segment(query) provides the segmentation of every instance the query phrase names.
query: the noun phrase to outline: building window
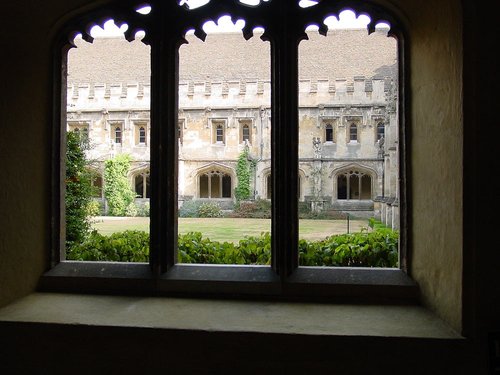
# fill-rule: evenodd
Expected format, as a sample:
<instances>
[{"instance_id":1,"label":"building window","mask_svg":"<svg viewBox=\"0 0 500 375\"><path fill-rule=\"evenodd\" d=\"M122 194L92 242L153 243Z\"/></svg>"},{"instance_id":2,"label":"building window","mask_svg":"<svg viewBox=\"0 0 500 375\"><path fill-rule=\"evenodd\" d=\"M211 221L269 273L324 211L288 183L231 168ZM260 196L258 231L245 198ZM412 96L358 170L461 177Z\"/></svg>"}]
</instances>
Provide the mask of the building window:
<instances>
[{"instance_id":1,"label":"building window","mask_svg":"<svg viewBox=\"0 0 500 375\"><path fill-rule=\"evenodd\" d=\"M68 126L68 130L78 134L83 138L81 139L88 139L89 135L89 126L87 123L83 123L79 122L80 123L70 123Z\"/></svg>"},{"instance_id":2,"label":"building window","mask_svg":"<svg viewBox=\"0 0 500 375\"><path fill-rule=\"evenodd\" d=\"M384 123L378 123L376 130L377 132L376 138L378 142L379 141L383 138L385 137L385 127Z\"/></svg>"},{"instance_id":3,"label":"building window","mask_svg":"<svg viewBox=\"0 0 500 375\"><path fill-rule=\"evenodd\" d=\"M117 144L121 144L122 142L122 130L121 126L117 126L115 125L113 129L113 135L114 143Z\"/></svg>"},{"instance_id":4,"label":"building window","mask_svg":"<svg viewBox=\"0 0 500 375\"><path fill-rule=\"evenodd\" d=\"M325 142L334 142L334 133L333 126L330 124L326 124L325 129Z\"/></svg>"},{"instance_id":5,"label":"building window","mask_svg":"<svg viewBox=\"0 0 500 375\"><path fill-rule=\"evenodd\" d=\"M337 200L367 200L372 199L372 179L370 175L353 170L337 175Z\"/></svg>"},{"instance_id":6,"label":"building window","mask_svg":"<svg viewBox=\"0 0 500 375\"><path fill-rule=\"evenodd\" d=\"M214 144L221 145L225 145L226 141L226 129L227 120L225 119L213 119L209 120L211 122L212 134L212 143Z\"/></svg>"},{"instance_id":7,"label":"building window","mask_svg":"<svg viewBox=\"0 0 500 375\"><path fill-rule=\"evenodd\" d=\"M349 141L352 142L358 142L358 128L356 124L352 123L349 127Z\"/></svg>"},{"instance_id":8,"label":"building window","mask_svg":"<svg viewBox=\"0 0 500 375\"><path fill-rule=\"evenodd\" d=\"M199 176L199 198L231 198L232 194L232 183L231 176L225 173L218 170L211 170L200 175Z\"/></svg>"},{"instance_id":9,"label":"building window","mask_svg":"<svg viewBox=\"0 0 500 375\"><path fill-rule=\"evenodd\" d=\"M135 176L134 181L135 190L137 199L138 198L150 198L150 178L149 171L146 171Z\"/></svg>"},{"instance_id":10,"label":"building window","mask_svg":"<svg viewBox=\"0 0 500 375\"><path fill-rule=\"evenodd\" d=\"M247 122L249 121L245 121L240 123L240 143L251 143L251 123Z\"/></svg>"},{"instance_id":11,"label":"building window","mask_svg":"<svg viewBox=\"0 0 500 375\"><path fill-rule=\"evenodd\" d=\"M135 125L135 144L138 145L146 145L147 143L147 125L143 123L141 123Z\"/></svg>"},{"instance_id":12,"label":"building window","mask_svg":"<svg viewBox=\"0 0 500 375\"><path fill-rule=\"evenodd\" d=\"M272 203L272 223L270 233L270 260L266 267L252 267L247 274L267 272L265 288L270 284L276 285L295 273L299 273L298 197L304 193L298 169L300 148L304 145L310 146L310 139L299 143L299 105L299 87L298 46L304 38L306 24L318 24L335 13L328 1L313 2L314 11L302 11L297 7L290 7L288 0L261 1L255 8L237 1L224 3L224 13L243 18L248 17L248 25L257 25L267 31L263 39L244 28L244 37L268 40L272 50L270 86L270 114L265 122L258 122L254 142L259 145L269 140L270 148L252 155L252 161L259 161L257 176L263 170L272 168L272 175L266 176L266 197L276 196ZM179 157L177 138L183 139L178 122L179 104L178 98L180 81L179 47L186 41L185 30L195 29L194 36L204 41L203 23L219 16L220 10L213 2L194 11L186 3L151 0L152 14L126 18L128 13L123 11L123 2L114 1L68 24L66 37L79 30L86 41L92 38L80 25L89 24L89 17L112 17L114 5L119 11L120 21L129 22L129 30L144 30L148 37L142 41L151 48L151 154L151 232L150 265L155 271L155 286L164 283L166 291L175 289L175 277L182 274L184 267L178 267L177 223L180 164L188 164L183 156ZM200 198L233 198L233 182L238 179L223 169L212 168L199 173L187 171L183 183L194 185L192 192ZM337 199L365 199L372 196L372 177L354 170L336 175ZM236 129L228 130L227 121L219 118L207 123L204 116L199 132L203 137L200 148L205 144L217 144L236 143L237 137ZM325 202L325 193L334 194L331 179L324 178L324 168L334 162L330 155L322 155L312 162L318 167L314 198L319 202ZM369 14L371 10L376 13L375 23L382 19L391 24L391 36L402 37L397 20L373 2L355 2L358 11ZM195 85L191 99L211 95L220 89L221 97L231 98L235 91L234 83L222 82L219 87L204 85L203 92ZM325 127L325 141L333 142L334 137L342 137L342 141L358 142L359 137L357 123L347 124L347 130L335 135L333 127ZM355 91L359 85L344 87L341 81L336 88L335 75L330 75L333 82L310 85L310 93L325 87L329 96ZM134 182L137 195L149 197L147 178L135 176ZM229 282L236 279L227 271L206 266L202 272L212 275L203 280L203 284L218 271L220 276ZM109 129L115 144L123 143L123 127L115 122ZM327 116L339 116L336 102L323 108ZM241 141L251 140L252 129L243 125L241 129ZM226 148L208 147L219 158L228 157ZM196 163L212 162L203 149ZM402 120L406 118L404 113L397 113L397 127L403 127ZM236 165L236 155L230 160L222 160L221 164ZM69 43L60 46L58 53L72 48ZM268 15L285 13L279 20ZM405 191L400 191L398 196L404 203ZM65 58L60 63L61 71L65 68ZM168 280L169 272L174 269L176 273ZM314 277L316 270L311 270L308 277ZM371 23L368 29L372 31L376 25ZM207 74L212 69L207 61ZM404 148L404 139L397 146ZM172 23L172 15L179 18ZM357 116L357 107L351 110ZM398 101L402 95L405 91L401 89ZM264 140L263 129L268 132ZM252 277L250 284L259 278ZM127 34L127 40L135 36ZM398 77L406 77L401 71ZM245 87L240 84L239 93ZM165 284L174 279L173 284Z\"/></svg>"}]
</instances>

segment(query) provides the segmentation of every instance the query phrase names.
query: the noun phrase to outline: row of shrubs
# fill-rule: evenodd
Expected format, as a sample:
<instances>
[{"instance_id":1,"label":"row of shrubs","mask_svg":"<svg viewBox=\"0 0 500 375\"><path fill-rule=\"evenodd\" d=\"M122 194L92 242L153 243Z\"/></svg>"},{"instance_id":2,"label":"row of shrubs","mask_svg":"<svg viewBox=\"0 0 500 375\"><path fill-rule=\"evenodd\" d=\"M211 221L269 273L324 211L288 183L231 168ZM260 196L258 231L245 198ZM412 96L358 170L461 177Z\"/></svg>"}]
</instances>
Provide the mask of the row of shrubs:
<instances>
[{"instance_id":1,"label":"row of shrubs","mask_svg":"<svg viewBox=\"0 0 500 375\"><path fill-rule=\"evenodd\" d=\"M310 241L302 239L299 242L299 264L303 266L339 266L362 267L398 267L398 232L387 228L379 228L373 231L364 230L358 233L334 235L318 241ZM259 236L247 236L235 244L227 242L213 241L204 237L198 232L192 232L178 236L179 263L216 264L269 265L271 257L271 238L269 232L263 233ZM149 256L149 236L147 232L134 230L115 233L109 236L105 236L94 231L84 243L75 245L68 251L67 260L94 261L148 262Z\"/></svg>"},{"instance_id":2,"label":"row of shrubs","mask_svg":"<svg viewBox=\"0 0 500 375\"><path fill-rule=\"evenodd\" d=\"M271 204L270 200L259 199L252 201L242 201L235 204L234 209L229 211L224 211L217 202L210 202L195 200L188 200L184 202L179 210L179 217L194 218L215 218L219 217L242 218L256 218L269 219L271 216ZM345 219L345 215L341 212L328 211L316 212L312 212L308 202L299 202L299 218L304 219ZM150 213L150 207L149 202L141 203L132 202L126 209L125 215L129 217L148 217ZM87 206L87 212L88 216L101 216L105 215L104 204L97 200L91 200Z\"/></svg>"},{"instance_id":3,"label":"row of shrubs","mask_svg":"<svg viewBox=\"0 0 500 375\"><path fill-rule=\"evenodd\" d=\"M219 217L242 218L254 218L267 219L271 218L271 200L257 199L252 201L243 201L236 203L233 209L228 212L224 212L217 202L206 202L195 200L189 200L184 202L179 211L179 217L189 217L210 218ZM310 206L309 202L299 202L298 213L300 219L345 219L345 214L341 212L332 211L312 212Z\"/></svg>"},{"instance_id":4,"label":"row of shrubs","mask_svg":"<svg viewBox=\"0 0 500 375\"><path fill-rule=\"evenodd\" d=\"M150 217L150 206L149 202L140 203L132 202L127 207L125 213L126 217ZM103 202L96 200L92 200L86 205L87 216L91 217L100 216L105 216L106 214Z\"/></svg>"}]
</instances>

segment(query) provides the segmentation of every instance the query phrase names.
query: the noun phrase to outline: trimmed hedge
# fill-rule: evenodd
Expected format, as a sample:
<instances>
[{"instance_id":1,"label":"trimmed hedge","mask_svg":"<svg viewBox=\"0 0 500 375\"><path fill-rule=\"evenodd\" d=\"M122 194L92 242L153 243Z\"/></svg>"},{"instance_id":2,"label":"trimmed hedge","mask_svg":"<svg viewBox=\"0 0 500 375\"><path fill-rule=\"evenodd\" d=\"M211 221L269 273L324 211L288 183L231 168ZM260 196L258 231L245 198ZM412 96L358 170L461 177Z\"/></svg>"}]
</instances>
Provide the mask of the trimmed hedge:
<instances>
[{"instance_id":1,"label":"trimmed hedge","mask_svg":"<svg viewBox=\"0 0 500 375\"><path fill-rule=\"evenodd\" d=\"M371 232L365 231L358 233L331 236L322 241L308 241L303 239L299 241L299 265L304 266L339 266L362 267L398 267L398 232L386 228L382 228ZM259 236L247 236L235 244L227 242L212 241L198 232L191 232L180 236L178 240L179 262L184 263L215 264L268 265L271 259L271 238L269 232L263 233ZM67 260L98 261L148 262L149 254L149 234L142 231L127 231L115 233L110 236L104 236L94 231L88 240L81 244L73 246L68 252Z\"/></svg>"}]
</instances>

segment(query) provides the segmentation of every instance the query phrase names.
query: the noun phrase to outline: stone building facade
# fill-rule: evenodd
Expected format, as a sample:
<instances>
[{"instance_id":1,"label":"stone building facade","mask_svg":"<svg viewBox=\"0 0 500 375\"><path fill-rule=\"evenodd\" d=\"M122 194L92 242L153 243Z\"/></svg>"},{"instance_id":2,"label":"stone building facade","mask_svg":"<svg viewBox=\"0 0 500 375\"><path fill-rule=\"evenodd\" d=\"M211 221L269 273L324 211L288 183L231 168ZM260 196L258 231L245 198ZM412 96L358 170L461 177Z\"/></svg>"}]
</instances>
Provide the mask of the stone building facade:
<instances>
[{"instance_id":1,"label":"stone building facade","mask_svg":"<svg viewBox=\"0 0 500 375\"><path fill-rule=\"evenodd\" d=\"M300 44L299 80L299 199L314 210L332 210L346 212L359 216L376 216L394 228L399 226L398 192L399 160L398 145L399 133L397 95L397 42L380 30L370 35L364 30L335 30L325 37L313 32L308 33L309 39ZM271 162L270 141L272 124L269 44L255 36L246 42L240 34L209 34L204 43L190 34L186 38L189 43L180 47L179 69L179 204L188 199L216 200L225 208L230 208L235 201L234 190L237 184L236 166L238 157L245 147L256 166L251 181L253 189L252 199L271 199ZM130 181L136 192L138 203L149 200L150 123L149 119L150 79L149 47L139 40L131 42L116 38L101 38L91 44L77 39L68 57L67 130L86 132L93 145L88 156L97 163L98 176L102 176L104 161L120 153L130 154L133 160L129 175ZM97 177L96 185L102 186L102 177Z\"/></svg>"}]
</instances>

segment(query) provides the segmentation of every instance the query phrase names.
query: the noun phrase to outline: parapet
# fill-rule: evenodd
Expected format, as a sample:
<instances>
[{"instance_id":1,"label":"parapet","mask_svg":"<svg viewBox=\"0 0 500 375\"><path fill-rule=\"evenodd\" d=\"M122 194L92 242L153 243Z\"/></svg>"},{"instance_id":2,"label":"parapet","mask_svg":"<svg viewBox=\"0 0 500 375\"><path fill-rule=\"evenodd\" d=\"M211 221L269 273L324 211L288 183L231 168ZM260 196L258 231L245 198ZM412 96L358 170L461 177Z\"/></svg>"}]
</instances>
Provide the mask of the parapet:
<instances>
[{"instance_id":1,"label":"parapet","mask_svg":"<svg viewBox=\"0 0 500 375\"><path fill-rule=\"evenodd\" d=\"M386 102L393 86L393 81L388 77L376 76L368 79L362 76L356 76L348 78L299 79L299 93L301 106L315 106L326 103L343 104L381 104ZM191 108L247 106L252 107L270 104L271 86L270 81L250 80L211 81L180 81L179 86L179 102L181 107L186 109ZM68 86L67 95L68 107L76 110L127 109L149 109L150 97L150 83L131 82L127 83L100 84L96 83L73 83Z\"/></svg>"}]
</instances>

